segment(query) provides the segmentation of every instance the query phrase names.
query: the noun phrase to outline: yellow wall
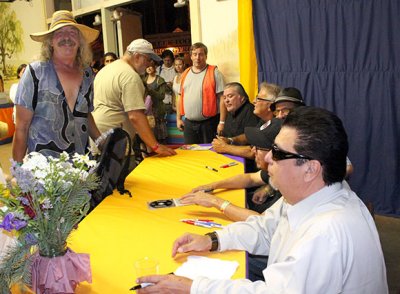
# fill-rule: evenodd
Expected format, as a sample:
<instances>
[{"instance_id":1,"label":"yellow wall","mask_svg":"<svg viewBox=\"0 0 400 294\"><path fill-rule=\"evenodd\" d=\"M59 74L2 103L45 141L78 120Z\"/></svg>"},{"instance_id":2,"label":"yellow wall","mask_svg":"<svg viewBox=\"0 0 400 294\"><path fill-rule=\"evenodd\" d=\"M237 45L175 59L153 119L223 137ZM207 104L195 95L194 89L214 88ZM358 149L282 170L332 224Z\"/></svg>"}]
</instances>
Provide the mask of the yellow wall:
<instances>
[{"instance_id":1,"label":"yellow wall","mask_svg":"<svg viewBox=\"0 0 400 294\"><path fill-rule=\"evenodd\" d=\"M190 0L190 11L191 23L192 43L198 42L202 42L207 46L209 51L207 63L217 65L225 77L226 82L240 81L239 59L238 40L238 0L226 0L222 1L210 0Z\"/></svg>"},{"instance_id":2,"label":"yellow wall","mask_svg":"<svg viewBox=\"0 0 400 294\"><path fill-rule=\"evenodd\" d=\"M31 39L29 35L36 32L45 31L46 27L43 4L41 0L33 0L29 2L23 1L16 1L9 4L12 10L14 10L18 18L21 23L23 30L23 38L24 48L22 52L14 56L12 60L7 60L16 66L22 63L28 63L32 61L37 59L40 53L40 49L41 43L35 42Z\"/></svg>"}]
</instances>

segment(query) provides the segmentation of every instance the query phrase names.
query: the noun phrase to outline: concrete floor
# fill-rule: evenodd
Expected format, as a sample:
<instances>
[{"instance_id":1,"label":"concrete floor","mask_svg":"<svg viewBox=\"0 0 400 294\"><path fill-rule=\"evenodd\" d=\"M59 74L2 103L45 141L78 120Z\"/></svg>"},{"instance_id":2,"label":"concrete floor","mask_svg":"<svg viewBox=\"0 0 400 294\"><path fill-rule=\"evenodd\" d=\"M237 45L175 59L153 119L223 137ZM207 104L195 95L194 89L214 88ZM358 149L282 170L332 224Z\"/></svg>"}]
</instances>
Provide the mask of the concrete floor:
<instances>
[{"instance_id":1,"label":"concrete floor","mask_svg":"<svg viewBox=\"0 0 400 294\"><path fill-rule=\"evenodd\" d=\"M375 221L380 237L384 255L387 269L387 275L390 294L400 294L400 223L400 218L387 217L378 215L375 215ZM0 163L5 173L9 173L11 153L11 143L9 144L0 145Z\"/></svg>"}]
</instances>

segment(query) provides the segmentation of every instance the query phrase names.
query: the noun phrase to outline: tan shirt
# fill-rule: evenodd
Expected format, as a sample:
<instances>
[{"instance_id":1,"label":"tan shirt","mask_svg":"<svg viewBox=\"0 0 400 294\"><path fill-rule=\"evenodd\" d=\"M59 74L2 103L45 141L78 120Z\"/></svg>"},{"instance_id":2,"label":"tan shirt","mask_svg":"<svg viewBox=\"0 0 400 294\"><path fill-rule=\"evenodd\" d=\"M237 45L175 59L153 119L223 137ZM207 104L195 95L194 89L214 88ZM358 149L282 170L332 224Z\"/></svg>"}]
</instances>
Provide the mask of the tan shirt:
<instances>
[{"instance_id":1,"label":"tan shirt","mask_svg":"<svg viewBox=\"0 0 400 294\"><path fill-rule=\"evenodd\" d=\"M94 81L94 110L92 113L97 126L101 132L107 131L109 128L122 127L129 133L132 139L136 132L129 120L127 112L132 110L145 109L144 100L144 93L145 89L142 81L139 75L132 68L129 64L122 60L118 60L108 65L98 72Z\"/></svg>"}]
</instances>

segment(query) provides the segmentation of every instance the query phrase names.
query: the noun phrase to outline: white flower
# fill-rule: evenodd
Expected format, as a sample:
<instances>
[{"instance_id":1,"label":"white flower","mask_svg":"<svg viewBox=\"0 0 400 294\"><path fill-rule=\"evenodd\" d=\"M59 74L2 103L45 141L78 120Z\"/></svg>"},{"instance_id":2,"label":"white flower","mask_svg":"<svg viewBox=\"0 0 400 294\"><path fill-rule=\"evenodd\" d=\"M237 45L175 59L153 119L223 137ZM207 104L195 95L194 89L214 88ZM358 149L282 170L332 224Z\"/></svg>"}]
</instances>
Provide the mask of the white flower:
<instances>
[{"instance_id":1,"label":"white flower","mask_svg":"<svg viewBox=\"0 0 400 294\"><path fill-rule=\"evenodd\" d=\"M79 178L83 181L85 181L89 174L87 171L83 171L83 169L80 173L80 177Z\"/></svg>"},{"instance_id":2,"label":"white flower","mask_svg":"<svg viewBox=\"0 0 400 294\"><path fill-rule=\"evenodd\" d=\"M53 208L53 206L49 198L45 198L42 203L42 207L45 209L49 209Z\"/></svg>"},{"instance_id":3,"label":"white flower","mask_svg":"<svg viewBox=\"0 0 400 294\"><path fill-rule=\"evenodd\" d=\"M23 165L22 167L25 169L31 170L31 171L39 169L46 169L48 166L48 162L46 157L40 153L36 152L32 152L29 154L24 158Z\"/></svg>"}]
</instances>

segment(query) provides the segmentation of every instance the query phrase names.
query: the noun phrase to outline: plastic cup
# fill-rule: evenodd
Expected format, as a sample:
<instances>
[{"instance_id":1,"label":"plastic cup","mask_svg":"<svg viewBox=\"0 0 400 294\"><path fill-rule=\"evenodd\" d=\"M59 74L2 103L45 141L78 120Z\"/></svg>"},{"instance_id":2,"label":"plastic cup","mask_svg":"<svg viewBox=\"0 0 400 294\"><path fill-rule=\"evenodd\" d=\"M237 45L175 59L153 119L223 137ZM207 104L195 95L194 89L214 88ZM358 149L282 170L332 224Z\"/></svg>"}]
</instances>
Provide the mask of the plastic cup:
<instances>
[{"instance_id":1,"label":"plastic cup","mask_svg":"<svg viewBox=\"0 0 400 294\"><path fill-rule=\"evenodd\" d=\"M148 257L144 257L135 261L134 264L137 276L138 277L159 274L159 263L156 259Z\"/></svg>"}]
</instances>

